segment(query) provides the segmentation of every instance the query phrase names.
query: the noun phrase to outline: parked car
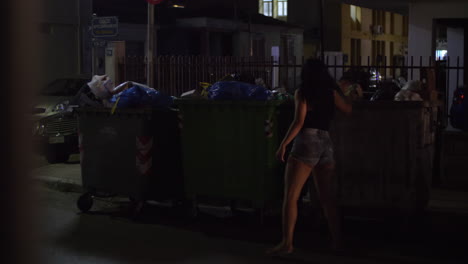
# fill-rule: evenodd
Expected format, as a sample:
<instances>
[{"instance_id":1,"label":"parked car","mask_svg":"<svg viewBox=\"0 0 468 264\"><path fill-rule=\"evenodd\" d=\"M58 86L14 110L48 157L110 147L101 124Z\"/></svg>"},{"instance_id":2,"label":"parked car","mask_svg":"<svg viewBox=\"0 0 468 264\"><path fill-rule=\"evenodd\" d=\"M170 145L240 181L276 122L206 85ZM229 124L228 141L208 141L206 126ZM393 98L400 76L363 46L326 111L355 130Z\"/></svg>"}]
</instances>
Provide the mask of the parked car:
<instances>
[{"instance_id":1,"label":"parked car","mask_svg":"<svg viewBox=\"0 0 468 264\"><path fill-rule=\"evenodd\" d=\"M77 119L73 111L73 105L71 103L80 88L90 80L90 77L82 76L66 78L57 79L48 84L40 93L37 104L33 110L33 119L34 123L33 132L33 136L41 154L44 154L49 163L66 162L71 154L79 152L78 148Z\"/></svg>"},{"instance_id":2,"label":"parked car","mask_svg":"<svg viewBox=\"0 0 468 264\"><path fill-rule=\"evenodd\" d=\"M464 131L468 131L468 98L466 97L468 94L468 86L462 86L457 88L454 92L452 104L450 108L450 124L455 128L460 129Z\"/></svg>"}]
</instances>

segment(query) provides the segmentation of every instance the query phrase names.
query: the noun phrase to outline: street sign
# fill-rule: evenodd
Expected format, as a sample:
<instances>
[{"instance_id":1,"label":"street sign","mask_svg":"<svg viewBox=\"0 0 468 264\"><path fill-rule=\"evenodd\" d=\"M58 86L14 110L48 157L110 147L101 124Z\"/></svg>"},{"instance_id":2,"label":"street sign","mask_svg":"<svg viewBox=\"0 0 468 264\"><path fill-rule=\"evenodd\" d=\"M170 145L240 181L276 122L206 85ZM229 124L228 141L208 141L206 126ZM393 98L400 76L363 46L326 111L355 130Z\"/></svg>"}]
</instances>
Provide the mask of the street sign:
<instances>
[{"instance_id":1,"label":"street sign","mask_svg":"<svg viewBox=\"0 0 468 264\"><path fill-rule=\"evenodd\" d=\"M105 47L107 43L106 42L105 40L94 40L93 42L93 46L96 47Z\"/></svg>"},{"instance_id":2,"label":"street sign","mask_svg":"<svg viewBox=\"0 0 468 264\"><path fill-rule=\"evenodd\" d=\"M112 17L94 17L92 20L92 33L93 37L114 37L118 35L118 17L114 16L110 16Z\"/></svg>"},{"instance_id":3,"label":"street sign","mask_svg":"<svg viewBox=\"0 0 468 264\"><path fill-rule=\"evenodd\" d=\"M161 3L165 0L145 0L150 4L156 5Z\"/></svg>"}]
</instances>

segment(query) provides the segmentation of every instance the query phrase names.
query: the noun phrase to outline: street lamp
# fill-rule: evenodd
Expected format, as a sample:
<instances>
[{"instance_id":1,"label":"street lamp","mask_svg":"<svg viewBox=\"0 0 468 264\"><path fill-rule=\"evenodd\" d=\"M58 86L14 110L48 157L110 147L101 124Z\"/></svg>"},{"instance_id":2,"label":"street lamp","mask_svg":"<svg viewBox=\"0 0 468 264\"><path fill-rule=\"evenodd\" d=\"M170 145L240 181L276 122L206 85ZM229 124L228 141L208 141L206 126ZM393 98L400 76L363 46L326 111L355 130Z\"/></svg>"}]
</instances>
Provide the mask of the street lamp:
<instances>
[{"instance_id":1,"label":"street lamp","mask_svg":"<svg viewBox=\"0 0 468 264\"><path fill-rule=\"evenodd\" d=\"M168 0L168 7L175 8L185 8L185 0Z\"/></svg>"},{"instance_id":2,"label":"street lamp","mask_svg":"<svg viewBox=\"0 0 468 264\"><path fill-rule=\"evenodd\" d=\"M320 0L319 2L320 6L320 38L321 44L320 42L321 60L324 61L325 61L324 54L324 0Z\"/></svg>"}]
</instances>

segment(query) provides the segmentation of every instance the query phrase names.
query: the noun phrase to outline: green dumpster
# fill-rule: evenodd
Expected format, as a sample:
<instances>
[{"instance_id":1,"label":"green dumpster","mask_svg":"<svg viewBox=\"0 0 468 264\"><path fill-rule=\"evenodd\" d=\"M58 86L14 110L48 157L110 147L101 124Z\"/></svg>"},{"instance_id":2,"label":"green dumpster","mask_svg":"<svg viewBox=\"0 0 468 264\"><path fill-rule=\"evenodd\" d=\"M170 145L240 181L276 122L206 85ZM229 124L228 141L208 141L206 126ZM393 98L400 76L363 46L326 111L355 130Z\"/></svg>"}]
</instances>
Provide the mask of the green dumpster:
<instances>
[{"instance_id":1,"label":"green dumpster","mask_svg":"<svg viewBox=\"0 0 468 264\"><path fill-rule=\"evenodd\" d=\"M233 201L249 201L255 209L263 210L269 204L282 201L282 191L283 165L276 160L275 155L280 139L277 112L280 101L221 101L182 99L174 101L180 109L183 127L181 131L182 156L186 197L195 202L198 196L223 198Z\"/></svg>"},{"instance_id":2,"label":"green dumpster","mask_svg":"<svg viewBox=\"0 0 468 264\"><path fill-rule=\"evenodd\" d=\"M81 169L83 188L87 191L79 198L78 207L83 211L88 211L92 205L92 197L102 195L124 195L138 201L142 201L150 199L180 199L183 195L183 185L180 150L180 141L177 117L177 111L169 110L143 109L118 109L115 113L111 114L109 109L101 108L84 108L78 110L79 136L81 163Z\"/></svg>"}]
</instances>

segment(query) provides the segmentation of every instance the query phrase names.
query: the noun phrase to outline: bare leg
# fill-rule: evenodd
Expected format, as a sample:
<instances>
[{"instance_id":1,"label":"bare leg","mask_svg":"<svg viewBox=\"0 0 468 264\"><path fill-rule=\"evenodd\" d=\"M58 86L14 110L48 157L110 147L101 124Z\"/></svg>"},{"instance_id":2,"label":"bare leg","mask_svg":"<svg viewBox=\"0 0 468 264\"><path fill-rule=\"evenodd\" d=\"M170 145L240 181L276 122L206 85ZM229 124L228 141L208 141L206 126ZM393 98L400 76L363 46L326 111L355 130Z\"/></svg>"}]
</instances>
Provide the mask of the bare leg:
<instances>
[{"instance_id":1,"label":"bare leg","mask_svg":"<svg viewBox=\"0 0 468 264\"><path fill-rule=\"evenodd\" d=\"M314 179L317 193L321 204L328 222L328 224L332 238L332 245L333 249L337 250L342 247L341 224L341 217L339 214L337 206L336 197L334 193L333 185L334 169L334 164L328 164L324 165L317 165L316 172Z\"/></svg>"},{"instance_id":2,"label":"bare leg","mask_svg":"<svg viewBox=\"0 0 468 264\"><path fill-rule=\"evenodd\" d=\"M282 218L282 227L283 235L282 240L279 245L267 251L267 254L278 254L291 253L293 250L293 240L294 230L297 218L297 202L304 184L312 171L312 167L292 157L289 157L286 168L285 177L285 183Z\"/></svg>"}]
</instances>

